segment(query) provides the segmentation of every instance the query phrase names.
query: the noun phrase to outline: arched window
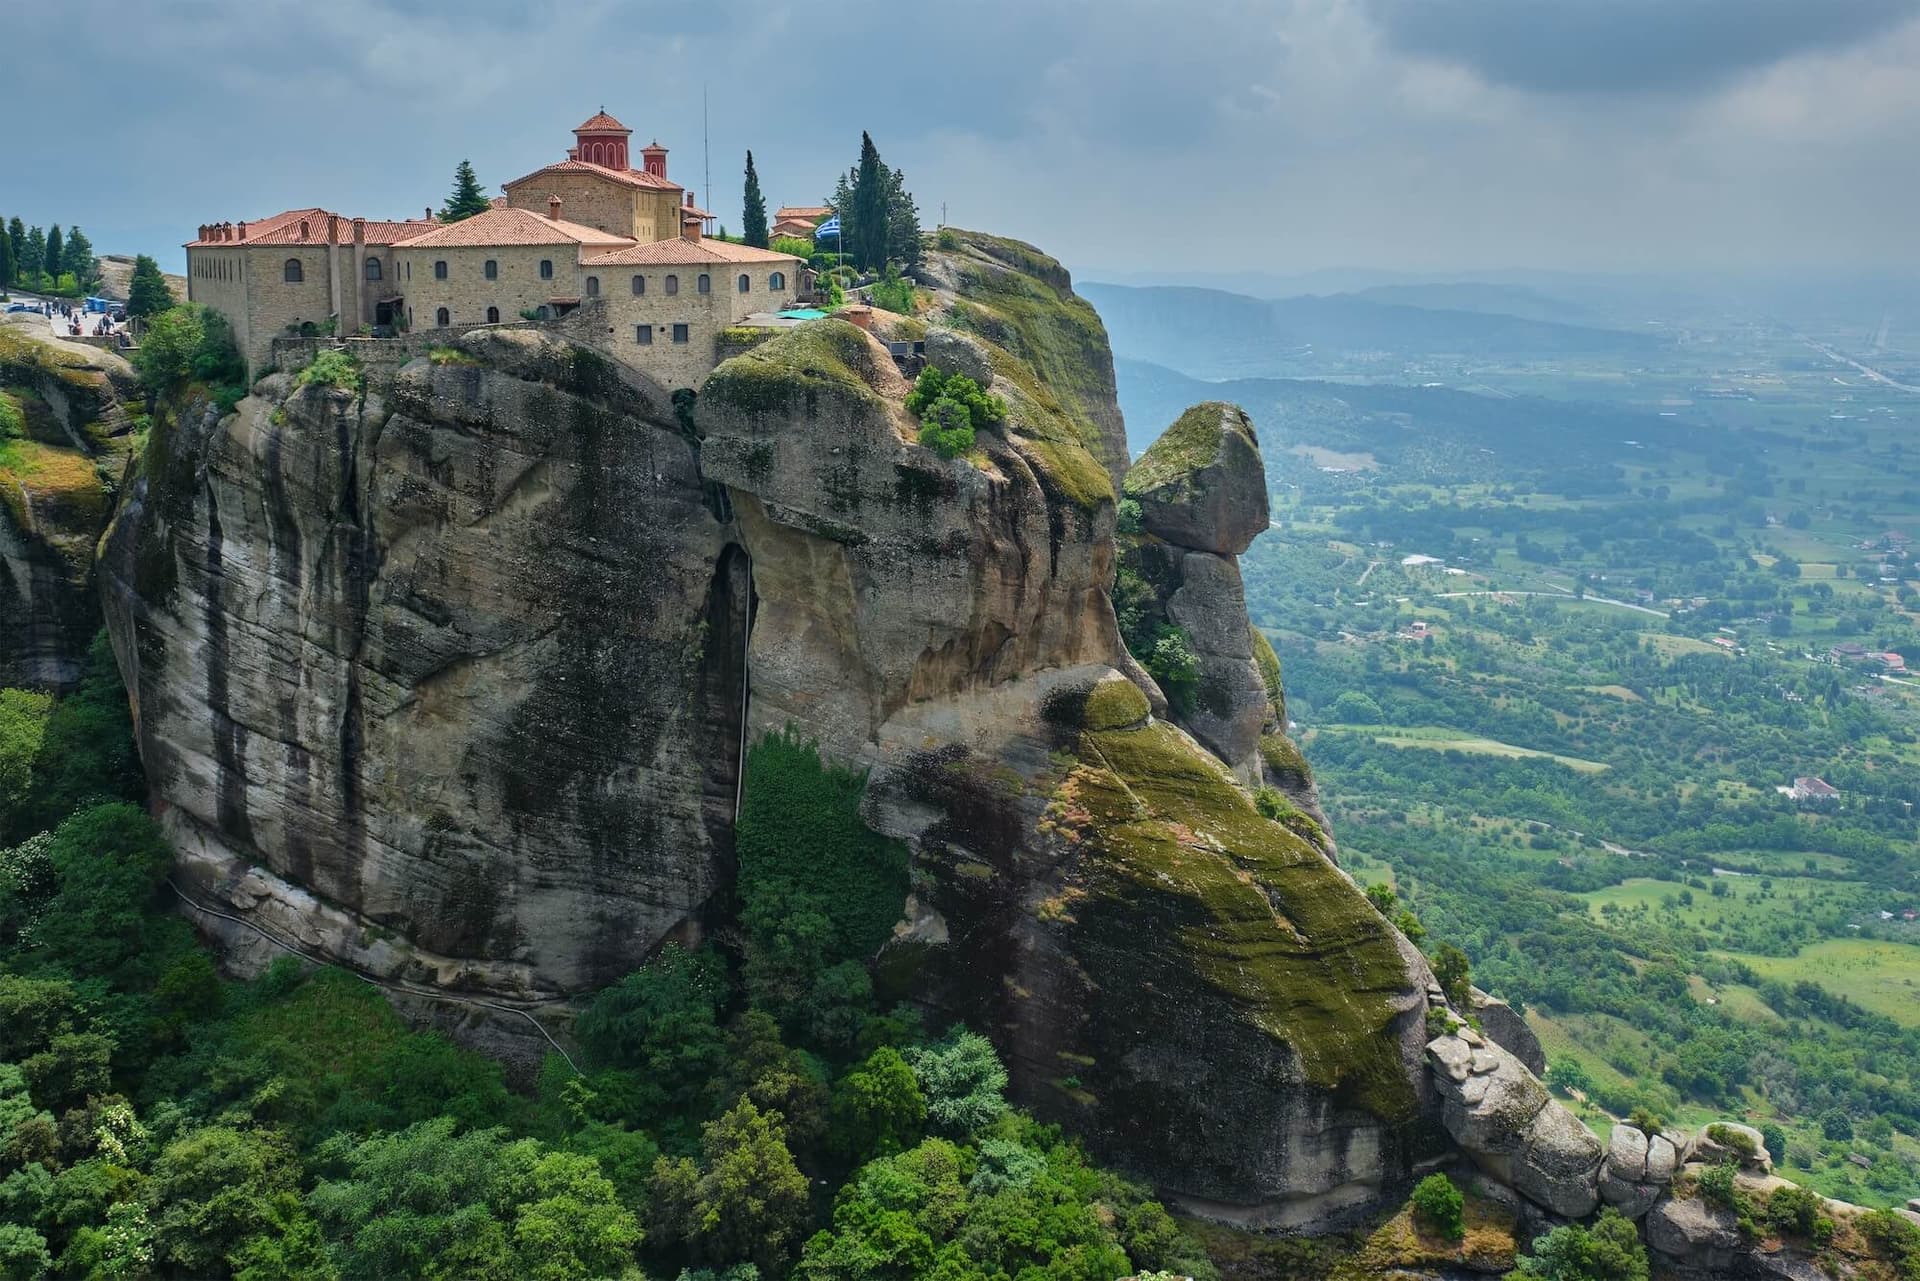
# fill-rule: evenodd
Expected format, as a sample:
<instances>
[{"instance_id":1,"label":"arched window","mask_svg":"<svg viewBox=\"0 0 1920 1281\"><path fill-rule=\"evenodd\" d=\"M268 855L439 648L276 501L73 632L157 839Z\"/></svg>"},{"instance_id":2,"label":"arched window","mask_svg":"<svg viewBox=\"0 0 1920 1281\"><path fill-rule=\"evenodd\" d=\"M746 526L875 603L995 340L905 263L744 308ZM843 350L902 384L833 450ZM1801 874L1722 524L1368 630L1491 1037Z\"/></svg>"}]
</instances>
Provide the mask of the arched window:
<instances>
[{"instance_id":1,"label":"arched window","mask_svg":"<svg viewBox=\"0 0 1920 1281\"><path fill-rule=\"evenodd\" d=\"M299 283L303 281L303 270L301 262L298 258L290 258L284 261L283 270L283 282L288 283Z\"/></svg>"},{"instance_id":2,"label":"arched window","mask_svg":"<svg viewBox=\"0 0 1920 1281\"><path fill-rule=\"evenodd\" d=\"M600 283L597 276L588 276L585 280L585 295L589 297L598 297L600 293Z\"/></svg>"},{"instance_id":3,"label":"arched window","mask_svg":"<svg viewBox=\"0 0 1920 1281\"><path fill-rule=\"evenodd\" d=\"M677 295L679 286L677 275L669 274L664 279L664 290L667 295Z\"/></svg>"},{"instance_id":4,"label":"arched window","mask_svg":"<svg viewBox=\"0 0 1920 1281\"><path fill-rule=\"evenodd\" d=\"M382 264L378 258L368 258L364 265L364 275L366 280L372 282L382 280Z\"/></svg>"},{"instance_id":5,"label":"arched window","mask_svg":"<svg viewBox=\"0 0 1920 1281\"><path fill-rule=\"evenodd\" d=\"M539 267L539 275L541 279L552 279L554 274L553 264L551 260L541 260Z\"/></svg>"},{"instance_id":6,"label":"arched window","mask_svg":"<svg viewBox=\"0 0 1920 1281\"><path fill-rule=\"evenodd\" d=\"M770 291L779 291L784 290L785 286L784 273L776 271L770 274L768 285Z\"/></svg>"},{"instance_id":7,"label":"arched window","mask_svg":"<svg viewBox=\"0 0 1920 1281\"><path fill-rule=\"evenodd\" d=\"M483 268L483 275L486 280L495 280L498 276L498 264L496 260L489 259L484 261Z\"/></svg>"},{"instance_id":8,"label":"arched window","mask_svg":"<svg viewBox=\"0 0 1920 1281\"><path fill-rule=\"evenodd\" d=\"M447 327L451 324L449 308L444 307L440 307L436 313L436 323L438 327Z\"/></svg>"},{"instance_id":9,"label":"arched window","mask_svg":"<svg viewBox=\"0 0 1920 1281\"><path fill-rule=\"evenodd\" d=\"M434 278L438 280L444 280L448 278L448 263L444 260L436 260L434 264Z\"/></svg>"},{"instance_id":10,"label":"arched window","mask_svg":"<svg viewBox=\"0 0 1920 1281\"><path fill-rule=\"evenodd\" d=\"M495 306L489 306L486 311L486 321L490 324L494 324L499 323L500 317L499 307Z\"/></svg>"},{"instance_id":11,"label":"arched window","mask_svg":"<svg viewBox=\"0 0 1920 1281\"><path fill-rule=\"evenodd\" d=\"M737 279L737 292L744 294L750 292L751 284L749 275L745 273L741 273Z\"/></svg>"},{"instance_id":12,"label":"arched window","mask_svg":"<svg viewBox=\"0 0 1920 1281\"><path fill-rule=\"evenodd\" d=\"M631 277L631 291L634 296L643 296L646 291L646 284L644 275L636 274Z\"/></svg>"},{"instance_id":13,"label":"arched window","mask_svg":"<svg viewBox=\"0 0 1920 1281\"><path fill-rule=\"evenodd\" d=\"M711 276L705 273L701 273L697 279L697 292L703 295L711 292Z\"/></svg>"}]
</instances>

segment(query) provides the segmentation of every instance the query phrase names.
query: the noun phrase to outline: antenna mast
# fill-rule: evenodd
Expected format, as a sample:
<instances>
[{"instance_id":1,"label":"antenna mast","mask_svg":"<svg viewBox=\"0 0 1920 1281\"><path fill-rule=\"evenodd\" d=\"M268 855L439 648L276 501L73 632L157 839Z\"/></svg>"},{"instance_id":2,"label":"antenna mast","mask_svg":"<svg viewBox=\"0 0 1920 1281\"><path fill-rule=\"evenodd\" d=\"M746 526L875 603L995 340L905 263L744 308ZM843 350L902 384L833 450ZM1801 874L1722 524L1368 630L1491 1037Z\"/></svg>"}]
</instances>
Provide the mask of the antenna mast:
<instances>
[{"instance_id":1,"label":"antenna mast","mask_svg":"<svg viewBox=\"0 0 1920 1281\"><path fill-rule=\"evenodd\" d=\"M707 200L714 201L711 183L710 160L710 139L708 125L708 85L703 81L703 192Z\"/></svg>"}]
</instances>

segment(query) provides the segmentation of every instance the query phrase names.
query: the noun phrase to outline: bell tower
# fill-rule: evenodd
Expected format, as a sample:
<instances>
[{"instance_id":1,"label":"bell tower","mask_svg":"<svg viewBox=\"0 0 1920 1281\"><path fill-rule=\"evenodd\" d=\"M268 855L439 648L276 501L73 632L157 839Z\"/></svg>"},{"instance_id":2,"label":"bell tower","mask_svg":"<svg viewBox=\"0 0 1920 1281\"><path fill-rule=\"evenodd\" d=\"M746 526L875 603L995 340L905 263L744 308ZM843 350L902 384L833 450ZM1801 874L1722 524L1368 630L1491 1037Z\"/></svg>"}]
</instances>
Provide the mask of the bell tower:
<instances>
[{"instance_id":1,"label":"bell tower","mask_svg":"<svg viewBox=\"0 0 1920 1281\"><path fill-rule=\"evenodd\" d=\"M648 146L642 149L643 168L646 173L662 179L666 178L666 166L667 148L660 145L657 139Z\"/></svg>"},{"instance_id":2,"label":"bell tower","mask_svg":"<svg viewBox=\"0 0 1920 1281\"><path fill-rule=\"evenodd\" d=\"M631 131L603 109L574 129L576 143L569 153L571 158L623 172L629 169L629 139Z\"/></svg>"}]
</instances>

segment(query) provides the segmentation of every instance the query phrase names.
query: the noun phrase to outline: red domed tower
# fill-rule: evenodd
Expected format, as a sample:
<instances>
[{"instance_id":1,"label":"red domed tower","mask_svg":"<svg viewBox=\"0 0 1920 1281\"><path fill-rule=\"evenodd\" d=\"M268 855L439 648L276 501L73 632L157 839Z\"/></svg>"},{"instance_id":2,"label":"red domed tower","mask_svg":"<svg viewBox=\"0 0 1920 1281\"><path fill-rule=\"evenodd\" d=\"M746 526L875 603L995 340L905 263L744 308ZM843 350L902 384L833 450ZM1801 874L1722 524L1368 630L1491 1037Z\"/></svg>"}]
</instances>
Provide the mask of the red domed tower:
<instances>
[{"instance_id":1,"label":"red domed tower","mask_svg":"<svg viewBox=\"0 0 1920 1281\"><path fill-rule=\"evenodd\" d=\"M666 160L668 149L660 145L656 139L652 144L642 149L644 172L662 179L666 178Z\"/></svg>"},{"instance_id":2,"label":"red domed tower","mask_svg":"<svg viewBox=\"0 0 1920 1281\"><path fill-rule=\"evenodd\" d=\"M575 128L576 145L570 153L572 158L624 172L630 168L628 148L631 131L603 110Z\"/></svg>"}]
</instances>

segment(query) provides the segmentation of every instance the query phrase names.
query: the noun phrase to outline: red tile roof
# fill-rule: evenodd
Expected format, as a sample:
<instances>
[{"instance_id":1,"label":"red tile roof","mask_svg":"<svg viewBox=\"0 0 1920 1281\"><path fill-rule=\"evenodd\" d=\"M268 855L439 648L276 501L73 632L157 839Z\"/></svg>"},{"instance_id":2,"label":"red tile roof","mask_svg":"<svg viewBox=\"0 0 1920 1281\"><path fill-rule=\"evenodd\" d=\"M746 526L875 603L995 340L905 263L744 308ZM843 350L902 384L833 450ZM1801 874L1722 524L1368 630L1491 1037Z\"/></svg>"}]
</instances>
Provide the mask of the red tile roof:
<instances>
[{"instance_id":1,"label":"red tile roof","mask_svg":"<svg viewBox=\"0 0 1920 1281\"><path fill-rule=\"evenodd\" d=\"M631 130L602 110L574 129L575 133L596 132L618 132L630 134Z\"/></svg>"},{"instance_id":2,"label":"red tile roof","mask_svg":"<svg viewBox=\"0 0 1920 1281\"><path fill-rule=\"evenodd\" d=\"M352 218L317 207L284 211L265 219L232 224L233 234L230 238L214 237L187 242L189 247L314 244L326 244L329 217L340 217L337 243L350 244L352 240ZM440 225L430 220L387 221L369 220L366 225L366 244L390 244ZM308 223L308 235L303 239L300 234L300 222Z\"/></svg>"},{"instance_id":3,"label":"red tile roof","mask_svg":"<svg viewBox=\"0 0 1920 1281\"><path fill-rule=\"evenodd\" d=\"M830 215L833 210L828 206L781 206L775 213L776 220L792 219L817 223Z\"/></svg>"},{"instance_id":4,"label":"red tile roof","mask_svg":"<svg viewBox=\"0 0 1920 1281\"><path fill-rule=\"evenodd\" d=\"M753 263L801 262L796 256L714 239L691 240L684 237L676 237L601 254L583 261L586 266L657 265L688 265L718 263L746 264Z\"/></svg>"},{"instance_id":5,"label":"red tile roof","mask_svg":"<svg viewBox=\"0 0 1920 1281\"><path fill-rule=\"evenodd\" d=\"M466 246L576 244L602 249L630 245L631 238L614 235L592 227L563 220L556 221L524 209L495 207L460 221L442 225L399 243L398 247L411 249Z\"/></svg>"},{"instance_id":6,"label":"red tile roof","mask_svg":"<svg viewBox=\"0 0 1920 1281\"><path fill-rule=\"evenodd\" d=\"M529 174L502 184L509 190L551 173L587 173L597 175L636 188L681 191L682 187L663 178L637 170L619 170L575 159L568 159L545 166Z\"/></svg>"}]
</instances>

